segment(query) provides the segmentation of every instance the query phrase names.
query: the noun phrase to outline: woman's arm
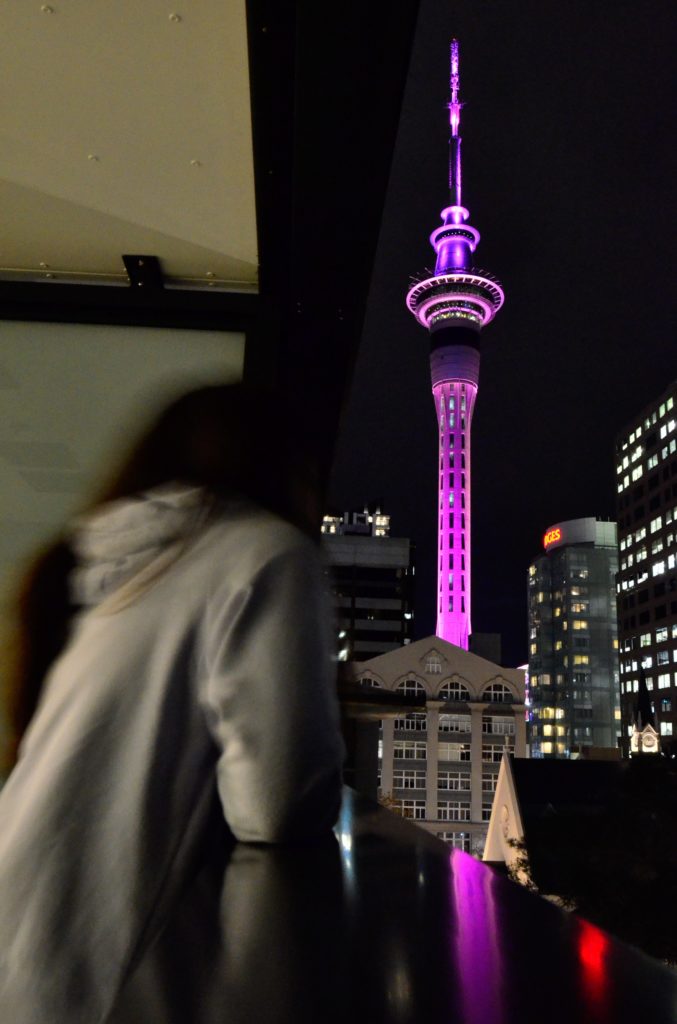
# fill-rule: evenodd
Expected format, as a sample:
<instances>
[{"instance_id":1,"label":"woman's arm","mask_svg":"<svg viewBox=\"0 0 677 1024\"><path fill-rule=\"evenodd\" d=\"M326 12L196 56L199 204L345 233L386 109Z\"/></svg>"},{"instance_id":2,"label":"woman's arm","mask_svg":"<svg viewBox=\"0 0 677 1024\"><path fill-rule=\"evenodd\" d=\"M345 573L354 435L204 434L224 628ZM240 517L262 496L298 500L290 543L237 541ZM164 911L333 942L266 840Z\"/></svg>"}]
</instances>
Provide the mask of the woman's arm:
<instances>
[{"instance_id":1,"label":"woman's arm","mask_svg":"<svg viewBox=\"0 0 677 1024\"><path fill-rule=\"evenodd\" d=\"M227 595L213 596L206 636L207 676L205 698L209 726L221 749L218 765L218 787L227 823L240 841L277 842L309 838L332 828L338 811L344 749L340 733L334 664L331 657L332 633L329 600L318 553L310 542L303 541L268 561L245 588L237 590L226 584Z\"/></svg>"}]
</instances>

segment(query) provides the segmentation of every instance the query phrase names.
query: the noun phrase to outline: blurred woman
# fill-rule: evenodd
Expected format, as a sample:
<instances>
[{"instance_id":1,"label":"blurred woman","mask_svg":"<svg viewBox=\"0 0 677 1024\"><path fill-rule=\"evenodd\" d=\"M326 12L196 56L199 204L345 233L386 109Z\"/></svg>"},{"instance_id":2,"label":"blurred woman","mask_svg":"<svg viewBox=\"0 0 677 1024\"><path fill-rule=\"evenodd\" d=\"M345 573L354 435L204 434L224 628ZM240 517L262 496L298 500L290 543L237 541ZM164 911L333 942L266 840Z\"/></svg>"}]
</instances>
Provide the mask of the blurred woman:
<instances>
[{"instance_id":1,"label":"blurred woman","mask_svg":"<svg viewBox=\"0 0 677 1024\"><path fill-rule=\"evenodd\" d=\"M206 823L217 800L235 838L252 842L302 840L330 830L338 810L342 754L332 662L330 618L316 536L318 503L300 433L279 400L233 385L200 389L173 402L136 446L111 485L35 565L22 594L18 654L10 711L19 756L0 798L0 1008L15 1022L102 1020L118 989L158 929L205 835Z\"/></svg>"}]
</instances>

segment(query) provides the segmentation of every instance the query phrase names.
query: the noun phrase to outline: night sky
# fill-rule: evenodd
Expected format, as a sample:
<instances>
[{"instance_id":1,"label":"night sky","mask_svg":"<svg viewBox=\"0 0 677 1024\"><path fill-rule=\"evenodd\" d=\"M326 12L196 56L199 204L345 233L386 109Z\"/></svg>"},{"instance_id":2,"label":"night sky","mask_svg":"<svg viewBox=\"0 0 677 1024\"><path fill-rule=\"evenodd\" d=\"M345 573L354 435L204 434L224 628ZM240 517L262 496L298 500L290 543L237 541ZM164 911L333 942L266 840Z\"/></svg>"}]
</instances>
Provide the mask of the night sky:
<instances>
[{"instance_id":1,"label":"night sky","mask_svg":"<svg viewBox=\"0 0 677 1024\"><path fill-rule=\"evenodd\" d=\"M482 335L480 383L472 430L473 631L502 633L504 665L526 661L526 570L549 524L583 516L615 518L614 441L617 432L677 376L673 242L675 235L675 160L677 16L673 3L648 0L640 5L622 0L566 0L562 2L481 0L459 3L423 0L362 344L338 446L331 507L345 510L378 500L391 517L392 534L411 537L416 545L416 638L434 633L437 479L437 431L430 387L428 337L404 306L409 276L435 264L428 237L446 203L449 40L456 35L460 43L463 157L463 200L481 237L475 264L496 274L506 290L506 304Z\"/></svg>"}]
</instances>

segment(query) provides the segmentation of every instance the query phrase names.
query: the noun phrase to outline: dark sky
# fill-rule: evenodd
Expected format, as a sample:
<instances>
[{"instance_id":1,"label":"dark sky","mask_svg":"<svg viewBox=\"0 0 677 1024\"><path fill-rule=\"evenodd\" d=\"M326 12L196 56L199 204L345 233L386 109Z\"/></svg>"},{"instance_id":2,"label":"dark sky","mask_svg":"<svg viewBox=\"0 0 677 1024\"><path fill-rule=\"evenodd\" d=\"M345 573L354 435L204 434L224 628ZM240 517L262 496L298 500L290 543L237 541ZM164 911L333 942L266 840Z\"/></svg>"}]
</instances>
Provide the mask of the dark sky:
<instances>
[{"instance_id":1,"label":"dark sky","mask_svg":"<svg viewBox=\"0 0 677 1024\"><path fill-rule=\"evenodd\" d=\"M428 237L446 204L448 53L452 35L460 40L464 202L481 237L476 264L493 272L504 284L507 303L483 334L479 393L472 429L473 491L473 630L502 633L504 664L526 661L526 570L547 525L581 516L615 517L614 438L620 428L677 377L676 295L674 258L677 13L669 0L566 0L562 2L481 0L457 3L423 0L362 345L338 449L332 497L335 508L348 508L379 500L392 516L392 533L411 537L417 545L416 637L434 632L437 432L430 388L427 336L404 306L409 276L435 263Z\"/></svg>"}]
</instances>

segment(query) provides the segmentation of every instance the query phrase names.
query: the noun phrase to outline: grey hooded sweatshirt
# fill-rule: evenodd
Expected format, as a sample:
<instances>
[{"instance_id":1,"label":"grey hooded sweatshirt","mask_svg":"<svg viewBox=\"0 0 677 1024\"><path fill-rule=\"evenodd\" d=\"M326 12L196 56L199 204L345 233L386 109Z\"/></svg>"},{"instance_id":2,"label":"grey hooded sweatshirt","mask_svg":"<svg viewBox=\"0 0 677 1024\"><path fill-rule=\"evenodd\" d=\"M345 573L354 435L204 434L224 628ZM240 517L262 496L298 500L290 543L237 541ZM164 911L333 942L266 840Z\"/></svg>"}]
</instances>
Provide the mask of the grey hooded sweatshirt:
<instances>
[{"instance_id":1,"label":"grey hooded sweatshirt","mask_svg":"<svg viewBox=\"0 0 677 1024\"><path fill-rule=\"evenodd\" d=\"M38 709L23 742L18 763L0 795L0 1020L20 1024L96 1024L105 1020L122 983L160 927L202 837L215 801L220 801L227 824L239 841L268 843L308 838L331 828L338 810L342 748L331 656L331 621L318 549L297 530L269 513L238 502L206 520L200 492L174 488L111 504L77 525L72 543L80 561L72 581L75 599L83 609L74 622L70 642L49 673Z\"/></svg>"}]
</instances>

